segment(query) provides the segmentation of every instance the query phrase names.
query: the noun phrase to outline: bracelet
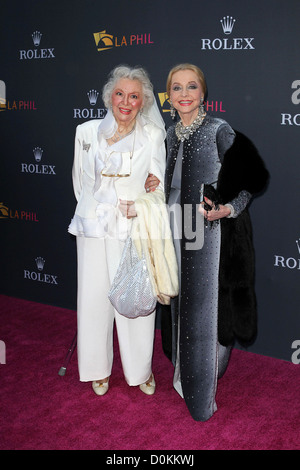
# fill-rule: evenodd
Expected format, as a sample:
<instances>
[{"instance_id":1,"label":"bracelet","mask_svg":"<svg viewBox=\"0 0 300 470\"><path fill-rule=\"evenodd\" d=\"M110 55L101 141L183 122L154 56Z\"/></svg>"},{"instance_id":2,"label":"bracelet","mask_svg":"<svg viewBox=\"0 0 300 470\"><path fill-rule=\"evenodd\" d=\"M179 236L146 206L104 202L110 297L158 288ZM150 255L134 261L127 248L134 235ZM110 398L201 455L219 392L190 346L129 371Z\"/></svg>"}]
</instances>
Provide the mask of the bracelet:
<instances>
[{"instance_id":1,"label":"bracelet","mask_svg":"<svg viewBox=\"0 0 300 470\"><path fill-rule=\"evenodd\" d=\"M228 203L224 205L230 209L230 214L226 217L229 218L233 218L235 214L234 208L231 204Z\"/></svg>"}]
</instances>

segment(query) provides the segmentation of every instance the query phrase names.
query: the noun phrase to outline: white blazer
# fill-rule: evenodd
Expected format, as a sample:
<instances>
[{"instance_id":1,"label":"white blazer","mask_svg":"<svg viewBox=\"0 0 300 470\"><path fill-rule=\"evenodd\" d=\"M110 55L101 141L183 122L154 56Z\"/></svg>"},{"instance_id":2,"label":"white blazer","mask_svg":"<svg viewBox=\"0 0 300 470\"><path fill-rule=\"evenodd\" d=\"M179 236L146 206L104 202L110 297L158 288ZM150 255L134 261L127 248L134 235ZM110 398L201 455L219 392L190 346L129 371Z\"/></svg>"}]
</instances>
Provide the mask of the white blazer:
<instances>
[{"instance_id":1,"label":"white blazer","mask_svg":"<svg viewBox=\"0 0 300 470\"><path fill-rule=\"evenodd\" d=\"M105 127L104 120L88 121L76 127L74 160L72 173L74 193L77 200L77 204L74 216L69 227L68 231L77 236L96 237L103 236L99 227L100 222L97 212L99 212L99 202L95 197L95 184L100 175L97 175L97 161L104 140L101 136L101 126ZM136 200L141 194L145 193L144 185L149 173L154 174L160 181L160 189L163 189L166 160L165 139L165 134L164 130L139 116L137 120L133 147L133 135L128 137L109 147L111 151L120 149L124 146L126 150L133 149L130 177L112 177L117 198L121 198L125 200ZM129 233L132 221L125 218L122 223L127 223L127 232ZM116 216L121 218L121 212L116 208Z\"/></svg>"}]
</instances>

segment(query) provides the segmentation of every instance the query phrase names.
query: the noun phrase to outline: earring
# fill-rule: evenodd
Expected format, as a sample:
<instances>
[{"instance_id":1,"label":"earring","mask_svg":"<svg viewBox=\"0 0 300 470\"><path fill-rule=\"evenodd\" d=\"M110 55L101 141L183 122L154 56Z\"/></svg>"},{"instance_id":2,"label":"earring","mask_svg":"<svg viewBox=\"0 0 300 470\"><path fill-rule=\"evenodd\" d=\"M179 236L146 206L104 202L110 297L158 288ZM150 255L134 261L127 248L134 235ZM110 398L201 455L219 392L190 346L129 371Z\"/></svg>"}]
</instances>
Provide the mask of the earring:
<instances>
[{"instance_id":1,"label":"earring","mask_svg":"<svg viewBox=\"0 0 300 470\"><path fill-rule=\"evenodd\" d=\"M204 98L201 98L200 103L199 110L201 115L205 114L204 103Z\"/></svg>"},{"instance_id":2,"label":"earring","mask_svg":"<svg viewBox=\"0 0 300 470\"><path fill-rule=\"evenodd\" d=\"M172 102L170 100L170 110L171 118L174 120L175 119L176 111L174 107L173 106Z\"/></svg>"}]
</instances>

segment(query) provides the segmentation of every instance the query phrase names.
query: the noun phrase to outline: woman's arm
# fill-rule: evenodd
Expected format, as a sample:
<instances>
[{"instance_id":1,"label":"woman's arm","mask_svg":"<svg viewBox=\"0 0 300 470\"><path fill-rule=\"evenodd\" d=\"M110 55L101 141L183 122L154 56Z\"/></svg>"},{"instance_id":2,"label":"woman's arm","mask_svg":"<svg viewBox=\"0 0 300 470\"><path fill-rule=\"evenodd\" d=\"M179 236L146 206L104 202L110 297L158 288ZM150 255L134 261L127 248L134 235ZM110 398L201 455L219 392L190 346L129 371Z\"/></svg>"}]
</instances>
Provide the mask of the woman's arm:
<instances>
[{"instance_id":1,"label":"woman's arm","mask_svg":"<svg viewBox=\"0 0 300 470\"><path fill-rule=\"evenodd\" d=\"M236 218L246 207L250 201L252 196L248 191L242 190L238 195L238 196L231 201L224 205L219 204L217 210L212 201L205 197L205 201L211 208L211 210L205 211L203 202L199 207L199 212L209 221L214 221L220 219L224 217L232 218Z\"/></svg>"}]
</instances>

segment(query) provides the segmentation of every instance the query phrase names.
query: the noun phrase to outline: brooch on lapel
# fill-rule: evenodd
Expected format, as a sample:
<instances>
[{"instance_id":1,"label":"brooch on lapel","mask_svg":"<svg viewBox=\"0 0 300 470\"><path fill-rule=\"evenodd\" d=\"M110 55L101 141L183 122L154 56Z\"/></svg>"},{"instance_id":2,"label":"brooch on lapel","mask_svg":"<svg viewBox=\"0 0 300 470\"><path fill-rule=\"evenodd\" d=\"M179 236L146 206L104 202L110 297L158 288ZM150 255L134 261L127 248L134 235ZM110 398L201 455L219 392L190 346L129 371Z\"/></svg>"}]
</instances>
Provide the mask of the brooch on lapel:
<instances>
[{"instance_id":1,"label":"brooch on lapel","mask_svg":"<svg viewBox=\"0 0 300 470\"><path fill-rule=\"evenodd\" d=\"M88 152L91 146L91 144L84 143L86 142L84 140L83 143L83 150L87 151Z\"/></svg>"}]
</instances>

